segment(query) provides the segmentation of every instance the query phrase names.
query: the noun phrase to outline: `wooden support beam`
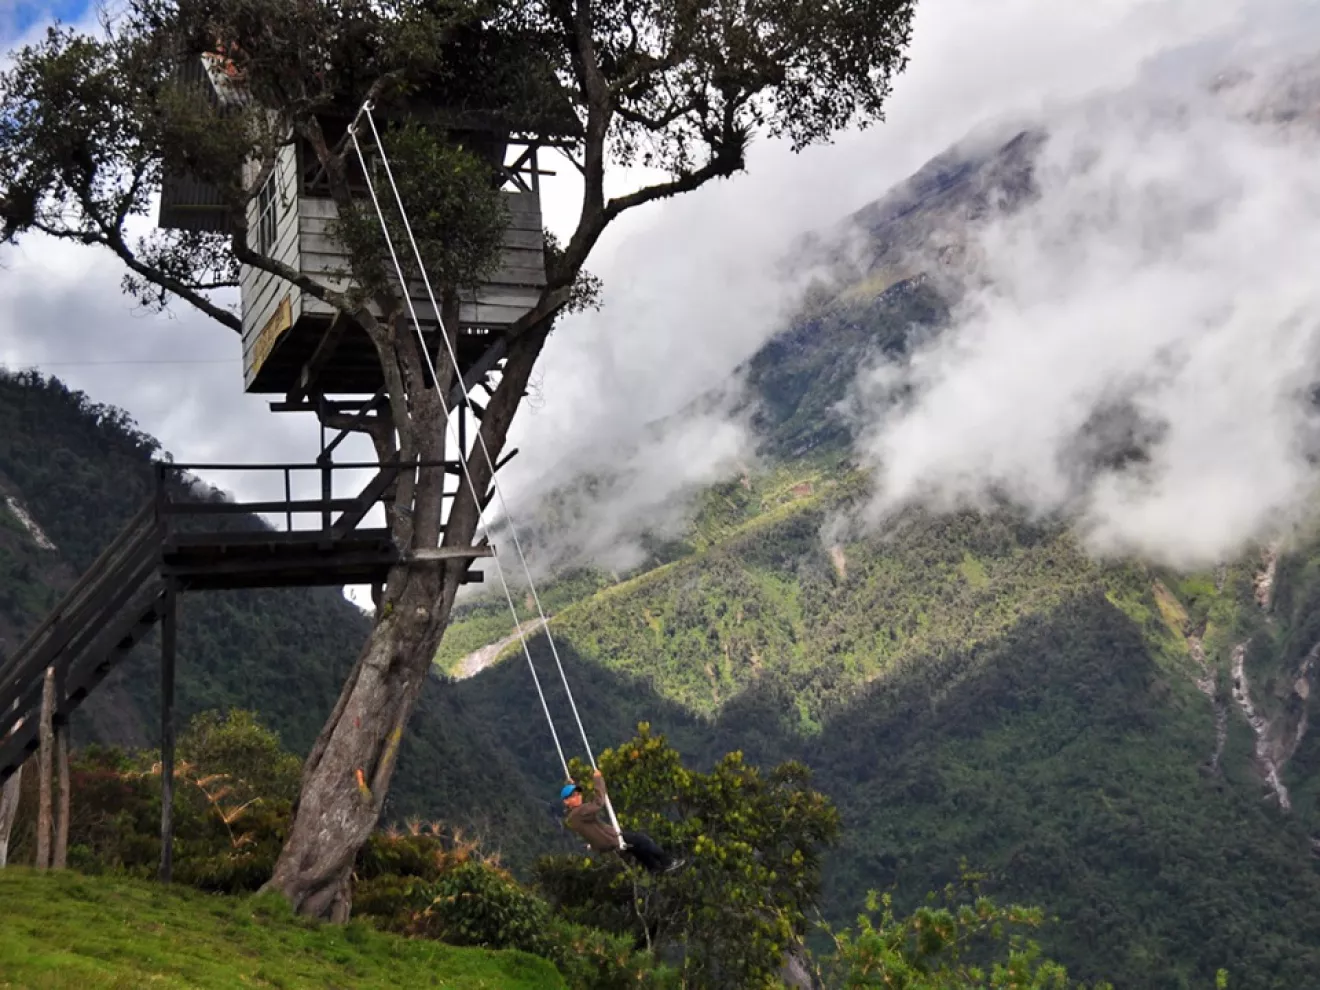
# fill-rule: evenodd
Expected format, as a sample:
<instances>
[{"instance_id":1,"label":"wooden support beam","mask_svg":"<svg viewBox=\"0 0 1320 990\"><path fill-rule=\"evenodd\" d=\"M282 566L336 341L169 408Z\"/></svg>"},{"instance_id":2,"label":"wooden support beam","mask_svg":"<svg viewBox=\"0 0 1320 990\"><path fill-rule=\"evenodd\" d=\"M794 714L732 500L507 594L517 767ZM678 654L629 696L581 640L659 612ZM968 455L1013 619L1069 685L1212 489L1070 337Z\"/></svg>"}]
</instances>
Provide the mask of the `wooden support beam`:
<instances>
[{"instance_id":1,"label":"wooden support beam","mask_svg":"<svg viewBox=\"0 0 1320 990\"><path fill-rule=\"evenodd\" d=\"M71 793L69 759L69 731L66 717L57 720L54 727L57 792L54 846L52 856L52 869L61 870L67 868L67 857L71 804Z\"/></svg>"},{"instance_id":2,"label":"wooden support beam","mask_svg":"<svg viewBox=\"0 0 1320 990\"><path fill-rule=\"evenodd\" d=\"M0 868L7 866L9 845L13 825L16 819L21 790L22 764L14 772L0 783Z\"/></svg>"},{"instance_id":3,"label":"wooden support beam","mask_svg":"<svg viewBox=\"0 0 1320 990\"><path fill-rule=\"evenodd\" d=\"M40 712L39 731L38 812L35 868L42 871L49 869L52 834L52 803L53 715L55 704L55 676L53 667L48 667L45 672Z\"/></svg>"},{"instance_id":4,"label":"wooden support beam","mask_svg":"<svg viewBox=\"0 0 1320 990\"><path fill-rule=\"evenodd\" d=\"M158 876L162 883L170 883L172 879L173 853L173 784L175 736L174 731L174 691L177 636L177 589L173 581L166 584L162 600L161 657L161 785L162 789L161 812L161 857Z\"/></svg>"},{"instance_id":5,"label":"wooden support beam","mask_svg":"<svg viewBox=\"0 0 1320 990\"><path fill-rule=\"evenodd\" d=\"M334 400L324 399L319 402L303 399L297 402L279 401L274 401L267 403L272 412L317 412L323 409L331 413L350 412L358 412L371 405L377 400L373 397L363 399L340 399Z\"/></svg>"},{"instance_id":6,"label":"wooden support beam","mask_svg":"<svg viewBox=\"0 0 1320 990\"><path fill-rule=\"evenodd\" d=\"M296 384L287 394L285 399L286 403L295 404L307 397L308 391L336 351L348 328L348 320L344 318L341 311L336 311L329 326L300 372Z\"/></svg>"},{"instance_id":7,"label":"wooden support beam","mask_svg":"<svg viewBox=\"0 0 1320 990\"><path fill-rule=\"evenodd\" d=\"M374 420L379 421L380 416L388 412L389 400L383 387L375 393L370 403L362 407L348 423L341 425L338 434L328 445L324 443L324 420L327 415L338 415L334 411L324 407L320 412L322 416L322 449L317 459L318 464L329 460L335 449L353 432L363 432ZM379 414L375 417L370 416L374 412Z\"/></svg>"},{"instance_id":8,"label":"wooden support beam","mask_svg":"<svg viewBox=\"0 0 1320 990\"><path fill-rule=\"evenodd\" d=\"M401 469L400 464L390 464L382 467L377 474L352 501L352 507L345 510L333 526L333 534L337 540L355 529L371 508L379 502L388 488L395 482Z\"/></svg>"},{"instance_id":9,"label":"wooden support beam","mask_svg":"<svg viewBox=\"0 0 1320 990\"><path fill-rule=\"evenodd\" d=\"M357 500L351 497L339 498L284 501L190 503L169 503L165 509L166 514L185 516L228 515L241 515L265 513L316 513L321 514L348 511L356 506Z\"/></svg>"},{"instance_id":10,"label":"wooden support beam","mask_svg":"<svg viewBox=\"0 0 1320 990\"><path fill-rule=\"evenodd\" d=\"M457 559L474 559L495 556L495 550L492 546L469 547L450 547L425 548L407 551L402 558L408 562L440 562Z\"/></svg>"},{"instance_id":11,"label":"wooden support beam","mask_svg":"<svg viewBox=\"0 0 1320 990\"><path fill-rule=\"evenodd\" d=\"M508 344L508 336L501 335L469 368L466 374L450 390L448 396L448 407L453 408L464 402L464 398L468 392L487 376L507 354Z\"/></svg>"}]
</instances>

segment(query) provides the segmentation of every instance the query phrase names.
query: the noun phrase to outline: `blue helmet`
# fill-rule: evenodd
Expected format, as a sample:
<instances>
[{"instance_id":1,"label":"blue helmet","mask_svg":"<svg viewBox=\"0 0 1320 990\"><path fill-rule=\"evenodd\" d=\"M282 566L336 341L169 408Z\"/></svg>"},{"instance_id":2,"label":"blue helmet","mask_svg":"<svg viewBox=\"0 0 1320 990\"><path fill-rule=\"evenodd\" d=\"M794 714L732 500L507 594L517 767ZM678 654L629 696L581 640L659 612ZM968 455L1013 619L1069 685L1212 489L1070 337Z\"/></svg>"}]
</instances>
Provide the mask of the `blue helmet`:
<instances>
[{"instance_id":1,"label":"blue helmet","mask_svg":"<svg viewBox=\"0 0 1320 990\"><path fill-rule=\"evenodd\" d=\"M562 787L560 794L560 800L565 800L572 794L579 790L578 785L570 782Z\"/></svg>"}]
</instances>

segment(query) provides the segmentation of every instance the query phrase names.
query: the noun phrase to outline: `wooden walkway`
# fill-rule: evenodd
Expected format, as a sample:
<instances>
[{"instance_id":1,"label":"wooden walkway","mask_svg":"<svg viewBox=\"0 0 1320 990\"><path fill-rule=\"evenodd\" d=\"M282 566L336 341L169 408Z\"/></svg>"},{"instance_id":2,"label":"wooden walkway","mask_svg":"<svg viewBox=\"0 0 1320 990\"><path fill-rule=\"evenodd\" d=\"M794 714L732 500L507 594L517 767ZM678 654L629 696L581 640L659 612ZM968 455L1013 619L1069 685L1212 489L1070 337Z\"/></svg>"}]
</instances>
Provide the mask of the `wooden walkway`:
<instances>
[{"instance_id":1,"label":"wooden walkway","mask_svg":"<svg viewBox=\"0 0 1320 990\"><path fill-rule=\"evenodd\" d=\"M53 670L56 692L52 721L55 727L67 725L70 715L157 624L161 624L161 705L164 796L162 878L169 879L172 839L171 798L174 734L174 675L177 644L177 596L184 592L224 589L364 585L380 588L390 568L403 560L385 528L362 528L363 519L388 495L400 468L361 464L183 465L157 464L155 493L50 613L0 667L0 785L38 748L42 692L47 669ZM285 497L279 501L241 502L205 499L190 492L183 472L213 470L283 473ZM333 499L332 472L369 467L378 472L355 498ZM293 500L290 475L298 471L317 471L322 477L322 498ZM414 552L415 559L474 559L493 555L492 547L480 546ZM282 531L253 520L258 513L285 517ZM293 518L310 514L320 519L318 528L294 529ZM468 565L464 582L482 580Z\"/></svg>"}]
</instances>

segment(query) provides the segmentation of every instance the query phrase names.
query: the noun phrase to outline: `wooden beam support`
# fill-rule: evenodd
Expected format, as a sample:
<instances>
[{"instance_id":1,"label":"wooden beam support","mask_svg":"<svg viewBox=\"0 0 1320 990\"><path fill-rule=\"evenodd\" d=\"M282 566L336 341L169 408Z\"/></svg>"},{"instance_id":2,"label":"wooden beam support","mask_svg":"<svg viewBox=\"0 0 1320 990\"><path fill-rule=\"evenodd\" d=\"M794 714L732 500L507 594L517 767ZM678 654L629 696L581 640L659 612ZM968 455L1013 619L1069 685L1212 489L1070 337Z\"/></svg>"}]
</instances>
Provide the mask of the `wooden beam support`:
<instances>
[{"instance_id":1,"label":"wooden beam support","mask_svg":"<svg viewBox=\"0 0 1320 990\"><path fill-rule=\"evenodd\" d=\"M335 400L323 399L320 403L305 399L295 403L284 401L274 401L267 403L272 412L317 412L323 409L332 413L349 412L358 412L372 405L377 400L373 397L363 399L339 399Z\"/></svg>"},{"instance_id":2,"label":"wooden beam support","mask_svg":"<svg viewBox=\"0 0 1320 990\"><path fill-rule=\"evenodd\" d=\"M300 372L295 386L287 393L285 401L290 404L295 404L307 397L308 391L336 351L348 328L348 322L340 311L336 311L329 326Z\"/></svg>"},{"instance_id":3,"label":"wooden beam support","mask_svg":"<svg viewBox=\"0 0 1320 990\"><path fill-rule=\"evenodd\" d=\"M338 434L327 446L324 442L324 416L334 413L324 405L317 411L322 418L322 449L317 459L318 464L328 462L335 449L353 432L365 432L357 427L367 427L372 421L371 413L379 411L378 416L388 412L389 401L383 386L375 395L369 404L361 408L349 423L341 427Z\"/></svg>"},{"instance_id":4,"label":"wooden beam support","mask_svg":"<svg viewBox=\"0 0 1320 990\"><path fill-rule=\"evenodd\" d=\"M67 868L67 857L71 804L71 789L69 759L69 731L67 717L56 720L54 728L57 792L54 846L52 856L52 869L59 870Z\"/></svg>"},{"instance_id":5,"label":"wooden beam support","mask_svg":"<svg viewBox=\"0 0 1320 990\"><path fill-rule=\"evenodd\" d=\"M372 507L379 503L384 494L397 478L402 466L398 464L390 464L382 467L377 474L352 501L352 507L346 510L334 524L332 530L334 537L338 539L355 529Z\"/></svg>"},{"instance_id":6,"label":"wooden beam support","mask_svg":"<svg viewBox=\"0 0 1320 990\"><path fill-rule=\"evenodd\" d=\"M484 379L507 354L508 342L507 336L501 335L470 367L460 382L456 382L450 390L447 405L452 408L464 402L464 398L476 384Z\"/></svg>"},{"instance_id":7,"label":"wooden beam support","mask_svg":"<svg viewBox=\"0 0 1320 990\"><path fill-rule=\"evenodd\" d=\"M161 810L161 856L159 868L159 878L162 883L172 883L173 851L173 784L175 739L174 706L177 629L177 586L171 581L166 583L162 599L161 658L161 785L162 789Z\"/></svg>"},{"instance_id":8,"label":"wooden beam support","mask_svg":"<svg viewBox=\"0 0 1320 990\"><path fill-rule=\"evenodd\" d=\"M42 871L49 869L53 826L52 803L53 715L56 704L54 667L47 667L44 676L39 726L38 812L35 868Z\"/></svg>"},{"instance_id":9,"label":"wooden beam support","mask_svg":"<svg viewBox=\"0 0 1320 990\"><path fill-rule=\"evenodd\" d=\"M439 562L458 559L474 559L495 556L495 551L493 546L468 547L450 547L425 548L408 551L403 555L403 560L409 562Z\"/></svg>"}]
</instances>

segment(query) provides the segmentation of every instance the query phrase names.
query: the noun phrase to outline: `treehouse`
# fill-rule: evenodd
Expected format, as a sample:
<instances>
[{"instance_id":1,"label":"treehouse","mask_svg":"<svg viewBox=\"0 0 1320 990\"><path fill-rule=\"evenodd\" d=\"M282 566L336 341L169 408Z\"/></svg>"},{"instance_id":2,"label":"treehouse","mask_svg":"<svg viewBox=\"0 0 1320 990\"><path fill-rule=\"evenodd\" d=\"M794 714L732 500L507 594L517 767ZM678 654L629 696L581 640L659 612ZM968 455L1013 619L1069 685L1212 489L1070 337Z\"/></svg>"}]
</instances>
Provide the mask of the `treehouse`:
<instances>
[{"instance_id":1,"label":"treehouse","mask_svg":"<svg viewBox=\"0 0 1320 990\"><path fill-rule=\"evenodd\" d=\"M406 103L374 111L382 132L392 115L405 115L438 127L489 164L508 212L497 269L480 284L458 287L457 354L465 368L536 304L546 281L540 186L539 150L573 138L581 126L568 103L526 99L527 79L511 97L506 86L483 85L480 63L451 72L446 85L416 90ZM375 393L383 384L377 355L364 330L328 304L276 275L245 265L240 273L245 391L252 393L281 393L291 396ZM311 147L291 137L279 150L275 167L247 207L249 247L337 290L349 287L349 256L332 232L338 212L323 169ZM190 231L226 231L232 221L219 187L186 174L164 175L159 226ZM230 61L208 52L189 62L180 75L185 84L201 89L221 112L248 99ZM330 147L343 147L359 106L347 102L317 115ZM432 354L444 353L436 314L419 279L408 290ZM350 152L346 160L352 192L369 203L368 191L357 156ZM468 45L459 57L491 60L490 46ZM371 129L362 124L356 133L368 160L372 161ZM382 203L392 195L382 175L373 168L373 184ZM261 169L254 163L244 169L243 188L250 190ZM507 107L538 104L548 108L511 113ZM409 251L407 243L395 245L402 257Z\"/></svg>"}]
</instances>

